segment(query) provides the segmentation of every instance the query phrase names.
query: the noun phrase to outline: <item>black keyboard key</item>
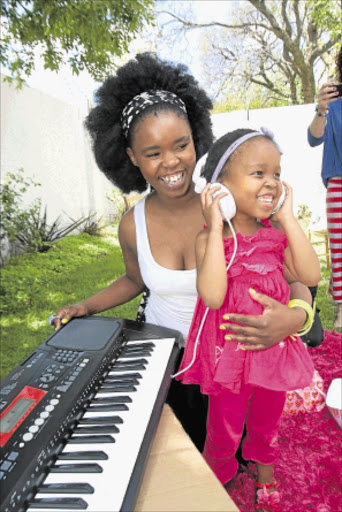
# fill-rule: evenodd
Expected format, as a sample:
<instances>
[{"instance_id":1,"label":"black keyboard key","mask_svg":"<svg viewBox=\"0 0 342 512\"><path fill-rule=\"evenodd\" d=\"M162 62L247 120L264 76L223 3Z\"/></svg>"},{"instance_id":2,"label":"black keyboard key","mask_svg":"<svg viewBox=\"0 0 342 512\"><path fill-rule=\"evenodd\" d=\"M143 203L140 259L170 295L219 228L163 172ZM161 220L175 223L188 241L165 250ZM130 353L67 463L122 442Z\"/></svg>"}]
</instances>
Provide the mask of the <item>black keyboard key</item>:
<instances>
[{"instance_id":1,"label":"black keyboard key","mask_svg":"<svg viewBox=\"0 0 342 512\"><path fill-rule=\"evenodd\" d=\"M128 369L137 370L145 370L146 368L143 364L139 363L135 363L134 365L128 366L127 364L123 363L121 365L117 365L112 367L111 370L111 372L116 372L127 371Z\"/></svg>"},{"instance_id":2,"label":"black keyboard key","mask_svg":"<svg viewBox=\"0 0 342 512\"><path fill-rule=\"evenodd\" d=\"M45 494L68 494L66 493L75 494L94 494L94 488L90 484L86 483L51 483L49 484L42 484L38 489L38 493Z\"/></svg>"},{"instance_id":3,"label":"black keyboard key","mask_svg":"<svg viewBox=\"0 0 342 512\"><path fill-rule=\"evenodd\" d=\"M58 455L58 459L56 460L107 460L108 456L105 452L101 451L76 451L74 452L64 452Z\"/></svg>"},{"instance_id":4,"label":"black keyboard key","mask_svg":"<svg viewBox=\"0 0 342 512\"><path fill-rule=\"evenodd\" d=\"M127 377L122 377L122 375L113 375L106 377L102 384L100 385L107 384L114 384L112 383L119 384L133 384L137 385L139 384L139 380L135 378Z\"/></svg>"},{"instance_id":5,"label":"black keyboard key","mask_svg":"<svg viewBox=\"0 0 342 512\"><path fill-rule=\"evenodd\" d=\"M117 362L112 366L114 367L117 365L123 365L128 367L133 366L139 364L148 364L148 362L146 359L142 358L125 361L121 360L121 358L119 358Z\"/></svg>"},{"instance_id":6,"label":"black keyboard key","mask_svg":"<svg viewBox=\"0 0 342 512\"><path fill-rule=\"evenodd\" d=\"M144 350L141 350L137 351L125 351L120 354L120 358L132 358L141 356L150 357L152 353L152 352Z\"/></svg>"},{"instance_id":7,"label":"black keyboard key","mask_svg":"<svg viewBox=\"0 0 342 512\"><path fill-rule=\"evenodd\" d=\"M51 473L103 473L103 468L98 464L94 463L84 464L80 464L74 463L72 464L65 464L55 465L50 468Z\"/></svg>"},{"instance_id":8,"label":"black keyboard key","mask_svg":"<svg viewBox=\"0 0 342 512\"><path fill-rule=\"evenodd\" d=\"M81 436L77 436L71 437L68 441L69 444L96 444L101 443L99 444L108 443L114 443L115 439L110 435L79 435Z\"/></svg>"},{"instance_id":9,"label":"black keyboard key","mask_svg":"<svg viewBox=\"0 0 342 512\"><path fill-rule=\"evenodd\" d=\"M118 433L119 429L114 425L93 425L89 426L78 426L76 430L73 432L77 435L84 434L107 434Z\"/></svg>"},{"instance_id":10,"label":"black keyboard key","mask_svg":"<svg viewBox=\"0 0 342 512\"><path fill-rule=\"evenodd\" d=\"M31 508L44 509L61 509L82 510L87 510L88 504L81 498L35 498L30 504Z\"/></svg>"},{"instance_id":11,"label":"black keyboard key","mask_svg":"<svg viewBox=\"0 0 342 512\"><path fill-rule=\"evenodd\" d=\"M101 416L97 417L93 416L95 417L84 417L79 420L79 424L94 424L99 425L106 424L114 424L123 423L123 419L118 416Z\"/></svg>"},{"instance_id":12,"label":"black keyboard key","mask_svg":"<svg viewBox=\"0 0 342 512\"><path fill-rule=\"evenodd\" d=\"M129 396L123 395L114 397L101 397L95 398L90 402L93 404L105 404L120 403L124 404L125 403L130 403L133 401L132 400Z\"/></svg>"},{"instance_id":13,"label":"black keyboard key","mask_svg":"<svg viewBox=\"0 0 342 512\"><path fill-rule=\"evenodd\" d=\"M127 343L124 348L132 347L137 348L137 347L144 348L154 348L155 346L156 345L152 342L143 342L141 343Z\"/></svg>"},{"instance_id":14,"label":"black keyboard key","mask_svg":"<svg viewBox=\"0 0 342 512\"><path fill-rule=\"evenodd\" d=\"M97 393L99 394L113 392L134 392L136 391L136 387L132 384L128 383L129 384L111 383L113 384L107 383L109 384L104 384L98 389Z\"/></svg>"},{"instance_id":15,"label":"black keyboard key","mask_svg":"<svg viewBox=\"0 0 342 512\"><path fill-rule=\"evenodd\" d=\"M117 404L113 403L111 404L95 405L91 405L88 410L92 412L116 412L129 410L129 408L124 404Z\"/></svg>"},{"instance_id":16,"label":"black keyboard key","mask_svg":"<svg viewBox=\"0 0 342 512\"><path fill-rule=\"evenodd\" d=\"M125 379L131 380L132 379L141 379L142 377L142 375L141 374L136 372L137 373L132 373L117 375L113 374L112 376L110 373L107 375L105 380L107 381L107 379L118 381L118 380Z\"/></svg>"}]
</instances>

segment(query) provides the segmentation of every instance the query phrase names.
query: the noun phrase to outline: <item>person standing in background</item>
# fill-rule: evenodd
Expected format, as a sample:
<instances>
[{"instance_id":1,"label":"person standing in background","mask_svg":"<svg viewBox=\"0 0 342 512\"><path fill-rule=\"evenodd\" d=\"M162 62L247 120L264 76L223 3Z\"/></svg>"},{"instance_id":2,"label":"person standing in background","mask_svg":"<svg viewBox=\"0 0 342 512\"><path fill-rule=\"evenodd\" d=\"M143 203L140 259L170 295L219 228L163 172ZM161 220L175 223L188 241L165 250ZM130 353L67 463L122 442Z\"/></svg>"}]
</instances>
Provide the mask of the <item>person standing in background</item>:
<instances>
[{"instance_id":1,"label":"person standing in background","mask_svg":"<svg viewBox=\"0 0 342 512\"><path fill-rule=\"evenodd\" d=\"M330 291L333 300L337 306L337 314L335 322L335 328L342 328L342 97L342 45L336 57L336 76L339 86L332 82L324 83L319 91L315 115L308 129L308 141L311 147L324 143L321 174L323 182L327 190L326 200L327 226L330 247L331 265L331 274Z\"/></svg>"}]
</instances>

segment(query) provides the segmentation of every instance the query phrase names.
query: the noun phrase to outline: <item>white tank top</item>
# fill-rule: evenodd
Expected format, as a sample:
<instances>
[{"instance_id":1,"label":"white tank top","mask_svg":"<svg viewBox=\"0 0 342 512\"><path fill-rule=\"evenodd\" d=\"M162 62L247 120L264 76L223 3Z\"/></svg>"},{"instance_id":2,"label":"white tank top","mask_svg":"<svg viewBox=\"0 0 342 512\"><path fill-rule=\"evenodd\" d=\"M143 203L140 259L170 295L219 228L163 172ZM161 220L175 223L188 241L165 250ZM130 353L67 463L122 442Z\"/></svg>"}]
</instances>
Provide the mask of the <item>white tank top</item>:
<instances>
[{"instance_id":1,"label":"white tank top","mask_svg":"<svg viewBox=\"0 0 342 512\"><path fill-rule=\"evenodd\" d=\"M185 341L188 333L197 300L196 277L196 269L186 270L176 270L168 269L158 264L153 258L147 232L145 216L145 197L134 206L134 216L136 231L137 252L139 265L142 278L150 293L145 311L146 322L174 329L180 331L183 335Z\"/></svg>"}]
</instances>

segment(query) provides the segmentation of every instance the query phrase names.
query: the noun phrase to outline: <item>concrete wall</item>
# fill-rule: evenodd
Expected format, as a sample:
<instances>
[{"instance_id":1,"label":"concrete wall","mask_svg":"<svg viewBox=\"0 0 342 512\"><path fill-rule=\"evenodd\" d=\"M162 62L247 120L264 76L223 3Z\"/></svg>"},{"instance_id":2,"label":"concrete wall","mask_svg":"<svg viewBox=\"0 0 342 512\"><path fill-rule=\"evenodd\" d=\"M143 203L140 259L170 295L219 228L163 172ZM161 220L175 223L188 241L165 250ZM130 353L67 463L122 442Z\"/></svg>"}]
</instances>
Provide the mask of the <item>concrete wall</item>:
<instances>
[{"instance_id":1,"label":"concrete wall","mask_svg":"<svg viewBox=\"0 0 342 512\"><path fill-rule=\"evenodd\" d=\"M89 139L83 125L87 112L78 107L71 105L30 87L26 87L19 92L9 84L1 82L1 179L9 172L16 172L21 166L27 175L43 185L31 192L41 196L43 205L48 204L48 217L51 222L63 212L75 219L95 211L100 215L110 214L110 206L104 194L113 187L98 169L91 152ZM212 116L215 136L219 137L226 132L239 127L258 128L263 125L271 128L284 152L282 159L283 177L293 186L295 207L301 204L307 204L313 213L313 217L324 217L325 191L320 178L322 147L312 148L307 143L306 132L314 113L314 105L295 106L253 110L249 111L249 120L246 111L218 114ZM28 203L34 197L32 193L26 197Z\"/></svg>"},{"instance_id":2,"label":"concrete wall","mask_svg":"<svg viewBox=\"0 0 342 512\"><path fill-rule=\"evenodd\" d=\"M78 108L30 87L18 91L12 86L2 81L1 89L1 181L8 172L16 173L19 168L23 168L26 176L33 178L35 182L41 183L41 187L35 188L25 196L28 204L36 197L41 197L43 206L47 205L49 222L53 221L63 212L74 219L96 212L100 215L109 213L109 205L104 193L112 187L110 183L99 170L93 158L87 133L83 126L84 119L87 113Z\"/></svg>"}]
</instances>

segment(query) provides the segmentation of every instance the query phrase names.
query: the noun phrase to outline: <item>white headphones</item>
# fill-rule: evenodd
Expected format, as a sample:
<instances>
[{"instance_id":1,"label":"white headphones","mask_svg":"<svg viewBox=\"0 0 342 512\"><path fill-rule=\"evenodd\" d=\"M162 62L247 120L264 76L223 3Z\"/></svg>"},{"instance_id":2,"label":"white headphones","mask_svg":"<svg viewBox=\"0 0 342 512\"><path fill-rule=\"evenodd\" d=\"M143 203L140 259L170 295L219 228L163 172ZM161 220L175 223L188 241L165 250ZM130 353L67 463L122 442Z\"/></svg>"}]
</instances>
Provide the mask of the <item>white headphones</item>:
<instances>
[{"instance_id":1,"label":"white headphones","mask_svg":"<svg viewBox=\"0 0 342 512\"><path fill-rule=\"evenodd\" d=\"M234 198L232 194L226 186L220 183L211 183L211 188L219 186L221 188L212 194L214 198L219 194L224 192L228 194L219 200L219 207L223 217L225 219L228 221L234 217L236 213L236 204ZM277 204L272 213L273 214L277 212L280 209L284 202L286 197L286 192L282 182L281 181L282 192Z\"/></svg>"},{"instance_id":2,"label":"white headphones","mask_svg":"<svg viewBox=\"0 0 342 512\"><path fill-rule=\"evenodd\" d=\"M219 194L223 193L227 193L227 195L221 198L219 202L219 207L222 215L227 221L231 219L235 216L236 212L236 204L233 196L229 190L226 186L220 183L213 183L210 188L219 186L221 188L213 193L213 199Z\"/></svg>"}]
</instances>

